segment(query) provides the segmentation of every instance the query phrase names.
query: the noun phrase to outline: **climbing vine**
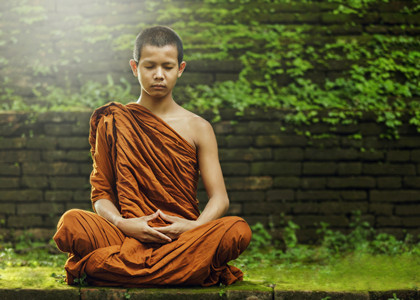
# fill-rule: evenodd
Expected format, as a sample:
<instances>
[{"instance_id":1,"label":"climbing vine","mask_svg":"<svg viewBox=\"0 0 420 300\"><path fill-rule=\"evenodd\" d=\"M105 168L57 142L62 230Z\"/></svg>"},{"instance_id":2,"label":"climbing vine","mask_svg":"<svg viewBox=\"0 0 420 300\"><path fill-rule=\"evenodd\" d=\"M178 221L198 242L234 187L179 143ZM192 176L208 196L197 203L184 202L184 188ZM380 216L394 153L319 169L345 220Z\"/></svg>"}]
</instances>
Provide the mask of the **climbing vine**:
<instances>
[{"instance_id":1,"label":"climbing vine","mask_svg":"<svg viewBox=\"0 0 420 300\"><path fill-rule=\"evenodd\" d=\"M143 5L148 15L147 19L142 18L138 24L93 23L77 15L69 15L62 21L71 26L82 37L81 42L89 44L90 59L84 63L95 63L95 47L110 47L115 53L131 51L136 32L149 25L162 24L171 26L183 37L186 60L224 61L228 62L240 61L242 68L236 80L204 85L191 85L178 92L185 107L197 111L211 110L217 115L222 108L234 108L240 113L251 107L284 109L290 112L286 116L287 121L299 124L326 122L334 125L355 123L364 112L374 112L378 122L385 124L389 130L383 137L397 137L404 118L420 131L420 73L420 41L414 33L419 23L413 20L420 7L420 0L398 3L399 11L386 15L394 25L369 25L369 18L377 18L380 7L390 4L393 0L331 0L321 1L299 0L213 0L191 1L169 0L146 0ZM32 109L41 110L86 107L92 108L109 101L110 97L120 99L133 98L128 81L118 82L109 77L106 85L80 79L81 89L75 89L70 83L72 64L80 63L85 54L82 47L71 52L65 46L54 52L46 45L40 44L37 54L31 62L30 67L34 76L53 76L65 68L69 79L65 87L42 82L35 83L32 90L36 105L27 105L27 101L5 85L0 88L3 109ZM24 0L20 0L10 10L20 18L31 15L30 23L43 22L47 17L45 10L30 5ZM64 30L55 29L50 33L58 39L67 37ZM118 5L112 1L107 1L103 6L118 10ZM0 47L7 43L4 33L0 32ZM10 66L9 57L0 57L0 63ZM20 43L21 36L18 32L13 36L16 43ZM49 64L40 58L50 56ZM313 16L319 18L315 23Z\"/></svg>"}]
</instances>

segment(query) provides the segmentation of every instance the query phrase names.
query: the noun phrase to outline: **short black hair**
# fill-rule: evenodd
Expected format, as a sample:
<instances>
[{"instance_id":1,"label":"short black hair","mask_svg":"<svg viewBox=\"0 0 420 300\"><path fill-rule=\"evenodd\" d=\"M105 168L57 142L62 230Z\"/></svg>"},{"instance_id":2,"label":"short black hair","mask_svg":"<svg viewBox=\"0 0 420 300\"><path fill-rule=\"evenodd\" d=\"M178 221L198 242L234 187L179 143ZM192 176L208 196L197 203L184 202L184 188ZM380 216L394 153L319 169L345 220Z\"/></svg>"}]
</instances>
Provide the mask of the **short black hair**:
<instances>
[{"instance_id":1,"label":"short black hair","mask_svg":"<svg viewBox=\"0 0 420 300\"><path fill-rule=\"evenodd\" d=\"M167 45L172 45L176 46L178 53L178 65L180 65L183 60L183 47L182 40L176 32L170 28L165 26L155 26L144 29L142 32L140 32L136 38L135 44L133 52L133 57L137 64L139 62L142 49L145 45L150 45L158 47L163 47Z\"/></svg>"}]
</instances>

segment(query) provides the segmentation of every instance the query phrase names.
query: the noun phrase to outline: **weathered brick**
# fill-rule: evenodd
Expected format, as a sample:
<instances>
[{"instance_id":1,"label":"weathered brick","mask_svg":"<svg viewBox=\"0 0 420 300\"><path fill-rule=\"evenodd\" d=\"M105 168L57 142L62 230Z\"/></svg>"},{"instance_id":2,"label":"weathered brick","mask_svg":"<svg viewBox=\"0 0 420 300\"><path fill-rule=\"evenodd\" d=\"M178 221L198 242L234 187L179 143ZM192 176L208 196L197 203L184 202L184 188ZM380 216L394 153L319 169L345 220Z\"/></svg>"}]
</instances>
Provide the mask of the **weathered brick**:
<instances>
[{"instance_id":1,"label":"weathered brick","mask_svg":"<svg viewBox=\"0 0 420 300\"><path fill-rule=\"evenodd\" d=\"M303 165L303 175L332 175L336 173L338 166L336 163L330 162L304 162Z\"/></svg>"},{"instance_id":2,"label":"weathered brick","mask_svg":"<svg viewBox=\"0 0 420 300\"><path fill-rule=\"evenodd\" d=\"M227 212L225 213L228 215L232 215L236 216L239 215L243 215L244 211L243 208L243 204L239 203L231 203Z\"/></svg>"},{"instance_id":3,"label":"weathered brick","mask_svg":"<svg viewBox=\"0 0 420 300\"><path fill-rule=\"evenodd\" d=\"M49 175L75 175L79 174L79 165L75 163L57 162L53 162L55 163L51 163L51 167L49 171Z\"/></svg>"},{"instance_id":4,"label":"weathered brick","mask_svg":"<svg viewBox=\"0 0 420 300\"><path fill-rule=\"evenodd\" d=\"M418 216L414 217L404 217L402 220L402 225L405 227L414 227L418 228L420 225L420 217Z\"/></svg>"},{"instance_id":5,"label":"weathered brick","mask_svg":"<svg viewBox=\"0 0 420 300\"><path fill-rule=\"evenodd\" d=\"M250 168L249 163L237 162L224 162L220 164L224 175L249 175L250 171Z\"/></svg>"},{"instance_id":6,"label":"weathered brick","mask_svg":"<svg viewBox=\"0 0 420 300\"><path fill-rule=\"evenodd\" d=\"M383 175L387 176L388 175L415 175L416 173L415 165L411 164L391 164L387 163L383 164L379 163L366 163L364 164L363 165L363 174L370 175Z\"/></svg>"},{"instance_id":7,"label":"weathered brick","mask_svg":"<svg viewBox=\"0 0 420 300\"><path fill-rule=\"evenodd\" d=\"M39 161L41 157L41 153L42 152L38 151L20 150L16 151L15 150L11 151L0 151L0 162L5 162L9 163L14 162L20 162L35 161Z\"/></svg>"},{"instance_id":8,"label":"weathered brick","mask_svg":"<svg viewBox=\"0 0 420 300\"><path fill-rule=\"evenodd\" d=\"M250 171L252 175L299 175L301 172L301 163L289 162L252 162Z\"/></svg>"},{"instance_id":9,"label":"weathered brick","mask_svg":"<svg viewBox=\"0 0 420 300\"><path fill-rule=\"evenodd\" d=\"M243 211L245 215L256 215L277 214L286 213L290 211L291 210L290 205L291 204L285 204L276 202L272 202L266 203L268 202L254 203L246 202L243 206Z\"/></svg>"},{"instance_id":10,"label":"weathered brick","mask_svg":"<svg viewBox=\"0 0 420 300\"><path fill-rule=\"evenodd\" d=\"M244 202L249 201L256 202L260 202L264 201L265 197L265 192L261 191L231 191L233 192L229 192L229 197L232 203L233 202Z\"/></svg>"},{"instance_id":11,"label":"weathered brick","mask_svg":"<svg viewBox=\"0 0 420 300\"><path fill-rule=\"evenodd\" d=\"M32 215L30 214L39 215L53 215L63 211L64 209L64 204L50 203L38 203L34 204L18 204L17 207L17 215Z\"/></svg>"},{"instance_id":12,"label":"weathered brick","mask_svg":"<svg viewBox=\"0 0 420 300\"><path fill-rule=\"evenodd\" d=\"M296 191L296 199L299 200L305 201L316 200L322 200L320 201L329 200L339 200L341 195L337 192L328 190L309 190L307 191Z\"/></svg>"},{"instance_id":13,"label":"weathered brick","mask_svg":"<svg viewBox=\"0 0 420 300\"><path fill-rule=\"evenodd\" d=\"M385 217L381 216L378 216L376 222L377 226L381 226L381 227L385 226L398 227L402 225L402 218L394 216L389 216Z\"/></svg>"},{"instance_id":14,"label":"weathered brick","mask_svg":"<svg viewBox=\"0 0 420 300\"><path fill-rule=\"evenodd\" d=\"M357 189L372 188L376 186L375 178L371 177L364 177L360 176L362 177L336 177L328 178L327 181L327 187L332 188L341 188L339 189L352 188Z\"/></svg>"},{"instance_id":15,"label":"weathered brick","mask_svg":"<svg viewBox=\"0 0 420 300\"><path fill-rule=\"evenodd\" d=\"M397 176L393 177L377 177L377 187L380 189L398 189L402 187L402 181L401 177L395 177Z\"/></svg>"},{"instance_id":16,"label":"weathered brick","mask_svg":"<svg viewBox=\"0 0 420 300\"><path fill-rule=\"evenodd\" d=\"M294 214L318 214L320 211L320 204L316 202L306 202L304 203L295 203L292 205L292 209Z\"/></svg>"},{"instance_id":17,"label":"weathered brick","mask_svg":"<svg viewBox=\"0 0 420 300\"><path fill-rule=\"evenodd\" d=\"M24 176L33 175L49 175L50 173L51 165L50 163L42 162L27 162L22 164L22 172Z\"/></svg>"},{"instance_id":18,"label":"weathered brick","mask_svg":"<svg viewBox=\"0 0 420 300\"><path fill-rule=\"evenodd\" d=\"M25 201L42 201L43 199L43 192L39 190L35 190L31 189L32 190L5 190L0 193L0 201L14 201L18 202Z\"/></svg>"},{"instance_id":19,"label":"weathered brick","mask_svg":"<svg viewBox=\"0 0 420 300\"><path fill-rule=\"evenodd\" d=\"M251 216L245 215L244 218L246 222L250 225L255 225L256 223L260 223L267 227L268 223L268 218L265 216Z\"/></svg>"},{"instance_id":20,"label":"weathered brick","mask_svg":"<svg viewBox=\"0 0 420 300\"><path fill-rule=\"evenodd\" d=\"M379 136L383 131L383 126L380 125L376 123L372 123L370 122L368 123L360 123L359 125L359 129L362 136Z\"/></svg>"},{"instance_id":21,"label":"weathered brick","mask_svg":"<svg viewBox=\"0 0 420 300\"><path fill-rule=\"evenodd\" d=\"M27 140L26 147L29 149L35 149L48 150L52 150L56 148L57 142L56 138L50 137L32 137L34 138L30 138Z\"/></svg>"},{"instance_id":22,"label":"weathered brick","mask_svg":"<svg viewBox=\"0 0 420 300\"><path fill-rule=\"evenodd\" d=\"M247 147L251 146L252 142L253 142L253 138L249 136L242 136L230 135L225 138L226 146L230 148L239 147Z\"/></svg>"},{"instance_id":23,"label":"weathered brick","mask_svg":"<svg viewBox=\"0 0 420 300\"><path fill-rule=\"evenodd\" d=\"M225 178L226 185L228 190L251 190L266 189L271 187L272 185L272 178L267 176L252 176L250 177L229 177Z\"/></svg>"},{"instance_id":24,"label":"weathered brick","mask_svg":"<svg viewBox=\"0 0 420 300\"><path fill-rule=\"evenodd\" d=\"M7 226L11 228L28 228L37 226L41 226L43 225L43 221L41 216L34 216L30 215L32 216L9 216L7 219Z\"/></svg>"},{"instance_id":25,"label":"weathered brick","mask_svg":"<svg viewBox=\"0 0 420 300\"><path fill-rule=\"evenodd\" d=\"M71 136L73 132L72 128L74 127L74 124L45 124L44 127L45 134L48 136Z\"/></svg>"},{"instance_id":26,"label":"weathered brick","mask_svg":"<svg viewBox=\"0 0 420 300\"><path fill-rule=\"evenodd\" d=\"M355 160L359 158L360 156L360 152L355 149L349 148L351 149L330 148L332 149L318 149L309 148L305 149L305 159L310 160L319 161L319 160L323 161L340 160L344 161L347 160Z\"/></svg>"},{"instance_id":27,"label":"weathered brick","mask_svg":"<svg viewBox=\"0 0 420 300\"><path fill-rule=\"evenodd\" d=\"M246 149L219 149L219 155L221 162L228 161L253 161L270 160L272 156L272 152L270 148L263 148L259 149L251 148Z\"/></svg>"},{"instance_id":28,"label":"weathered brick","mask_svg":"<svg viewBox=\"0 0 420 300\"><path fill-rule=\"evenodd\" d=\"M418 136L413 136L409 137L403 136L394 142L396 147L401 148L409 148L416 149L420 148L420 138L419 140Z\"/></svg>"},{"instance_id":29,"label":"weathered brick","mask_svg":"<svg viewBox=\"0 0 420 300\"><path fill-rule=\"evenodd\" d=\"M420 201L420 193L416 190L395 190L383 191L377 190L374 190L370 191L370 199L371 201L380 202L413 202Z\"/></svg>"},{"instance_id":30,"label":"weathered brick","mask_svg":"<svg viewBox=\"0 0 420 300\"><path fill-rule=\"evenodd\" d=\"M214 124L213 125L214 133L215 131L216 135L223 134L225 134L224 135L233 133L234 129L235 128L241 126L247 126L247 124L237 124L233 125L231 121L221 121Z\"/></svg>"},{"instance_id":31,"label":"weathered brick","mask_svg":"<svg viewBox=\"0 0 420 300\"><path fill-rule=\"evenodd\" d=\"M19 176L21 172L19 163L0 163L0 176Z\"/></svg>"},{"instance_id":32,"label":"weathered brick","mask_svg":"<svg viewBox=\"0 0 420 300\"><path fill-rule=\"evenodd\" d=\"M90 150L74 150L70 151L60 150L55 150L53 151L44 151L42 154L42 160L48 162L54 162L58 161L65 162L69 161L70 162L91 162Z\"/></svg>"},{"instance_id":33,"label":"weathered brick","mask_svg":"<svg viewBox=\"0 0 420 300\"><path fill-rule=\"evenodd\" d=\"M368 210L368 204L365 202L348 202L334 201L330 201L328 202L324 202L320 203L319 207L320 211L324 214L346 214L350 213L354 211L359 211L365 214Z\"/></svg>"},{"instance_id":34,"label":"weathered brick","mask_svg":"<svg viewBox=\"0 0 420 300\"><path fill-rule=\"evenodd\" d=\"M273 187L278 188L298 188L300 185L300 179L299 177L289 176L284 176L280 177L275 177L273 183Z\"/></svg>"},{"instance_id":35,"label":"weathered brick","mask_svg":"<svg viewBox=\"0 0 420 300\"><path fill-rule=\"evenodd\" d=\"M340 198L344 200L354 201L361 200L366 200L368 199L368 195L366 191L352 190L348 191L340 191Z\"/></svg>"},{"instance_id":36,"label":"weathered brick","mask_svg":"<svg viewBox=\"0 0 420 300\"><path fill-rule=\"evenodd\" d=\"M51 177L49 180L51 188L54 189L85 189L89 184L89 182L86 178L82 177Z\"/></svg>"},{"instance_id":37,"label":"weathered brick","mask_svg":"<svg viewBox=\"0 0 420 300\"><path fill-rule=\"evenodd\" d=\"M420 150L412 150L410 154L410 160L413 162L420 162Z\"/></svg>"},{"instance_id":38,"label":"weathered brick","mask_svg":"<svg viewBox=\"0 0 420 300\"><path fill-rule=\"evenodd\" d=\"M23 176L21 182L23 187L27 188L40 189L38 190L48 187L48 178L45 176Z\"/></svg>"},{"instance_id":39,"label":"weathered brick","mask_svg":"<svg viewBox=\"0 0 420 300\"><path fill-rule=\"evenodd\" d=\"M275 149L274 152L274 159L278 161L300 161L303 159L304 155L303 149L295 147L293 148L285 148Z\"/></svg>"},{"instance_id":40,"label":"weathered brick","mask_svg":"<svg viewBox=\"0 0 420 300\"><path fill-rule=\"evenodd\" d=\"M404 150L391 150L387 152L387 161L392 162L409 162L410 160L410 151Z\"/></svg>"},{"instance_id":41,"label":"weathered brick","mask_svg":"<svg viewBox=\"0 0 420 300\"><path fill-rule=\"evenodd\" d=\"M73 200L77 202L78 201L85 202L85 201L90 203L91 192L91 188L87 186L85 190L78 190L74 191L73 196Z\"/></svg>"},{"instance_id":42,"label":"weathered brick","mask_svg":"<svg viewBox=\"0 0 420 300\"><path fill-rule=\"evenodd\" d=\"M326 188L327 180L325 177L302 177L301 182L301 187L304 189L324 189Z\"/></svg>"},{"instance_id":43,"label":"weathered brick","mask_svg":"<svg viewBox=\"0 0 420 300\"><path fill-rule=\"evenodd\" d=\"M276 146L281 146L285 147L294 146L305 146L307 143L307 138L302 136L290 135L265 135L267 136L260 135L262 136L257 136L255 140L255 146L259 147Z\"/></svg>"},{"instance_id":44,"label":"weathered brick","mask_svg":"<svg viewBox=\"0 0 420 300\"><path fill-rule=\"evenodd\" d=\"M63 137L57 139L57 144L60 150L61 149L67 150L76 149L90 149L90 144L89 146L88 138L78 137Z\"/></svg>"},{"instance_id":45,"label":"weathered brick","mask_svg":"<svg viewBox=\"0 0 420 300\"><path fill-rule=\"evenodd\" d=\"M383 150L382 150L374 149L376 150L371 149L363 152L361 152L360 157L363 161L383 161L385 158L385 153L387 153Z\"/></svg>"},{"instance_id":46,"label":"weathered brick","mask_svg":"<svg viewBox=\"0 0 420 300\"><path fill-rule=\"evenodd\" d=\"M91 174L92 170L92 163L88 162L90 163L85 163L79 164L79 168L80 174L81 175L89 176Z\"/></svg>"},{"instance_id":47,"label":"weathered brick","mask_svg":"<svg viewBox=\"0 0 420 300\"><path fill-rule=\"evenodd\" d=\"M294 199L294 191L290 189L273 189L268 191L267 192L267 201L293 201Z\"/></svg>"},{"instance_id":48,"label":"weathered brick","mask_svg":"<svg viewBox=\"0 0 420 300\"><path fill-rule=\"evenodd\" d=\"M337 226L342 227L347 227L349 223L348 219L344 216L340 215L331 216L325 215L298 215L300 216L295 216L293 219L294 222L303 227L319 227L320 222L324 222L329 224L333 227Z\"/></svg>"},{"instance_id":49,"label":"weathered brick","mask_svg":"<svg viewBox=\"0 0 420 300\"><path fill-rule=\"evenodd\" d=\"M406 205L396 205L395 210L396 215L406 216L407 215L418 215L420 219L420 205L418 204L407 205L409 204Z\"/></svg>"},{"instance_id":50,"label":"weathered brick","mask_svg":"<svg viewBox=\"0 0 420 300\"><path fill-rule=\"evenodd\" d=\"M346 163L339 163L338 166L338 175L360 175L362 171L362 163L358 162L350 162Z\"/></svg>"},{"instance_id":51,"label":"weathered brick","mask_svg":"<svg viewBox=\"0 0 420 300\"><path fill-rule=\"evenodd\" d=\"M404 187L411 188L413 188L420 189L420 176L406 176L405 178L404 176L403 183Z\"/></svg>"},{"instance_id":52,"label":"weathered brick","mask_svg":"<svg viewBox=\"0 0 420 300\"><path fill-rule=\"evenodd\" d=\"M0 203L0 214L15 214L15 204L13 203Z\"/></svg>"},{"instance_id":53,"label":"weathered brick","mask_svg":"<svg viewBox=\"0 0 420 300\"><path fill-rule=\"evenodd\" d=\"M68 190L66 191L62 190L60 191L46 191L45 194L45 199L46 201L63 202L71 201L73 198L73 191Z\"/></svg>"},{"instance_id":54,"label":"weathered brick","mask_svg":"<svg viewBox=\"0 0 420 300\"><path fill-rule=\"evenodd\" d=\"M13 149L13 150L25 148L27 140L27 139L22 137L16 138L18 137L12 138L6 138L2 137L1 139L0 137L0 149L4 150L9 149Z\"/></svg>"},{"instance_id":55,"label":"weathered brick","mask_svg":"<svg viewBox=\"0 0 420 300\"><path fill-rule=\"evenodd\" d=\"M9 189L18 188L20 185L20 181L18 177L0 177L0 188L3 189Z\"/></svg>"},{"instance_id":56,"label":"weathered brick","mask_svg":"<svg viewBox=\"0 0 420 300\"><path fill-rule=\"evenodd\" d=\"M369 204L369 210L367 210L371 213L373 213L376 215L384 215L389 216L393 215L394 209L394 205L390 204L384 204L372 203L374 204Z\"/></svg>"},{"instance_id":57,"label":"weathered brick","mask_svg":"<svg viewBox=\"0 0 420 300\"><path fill-rule=\"evenodd\" d=\"M308 142L308 145L315 148L326 149L337 147L341 146L340 145L340 140L337 138L321 138L319 139L313 139Z\"/></svg>"}]
</instances>

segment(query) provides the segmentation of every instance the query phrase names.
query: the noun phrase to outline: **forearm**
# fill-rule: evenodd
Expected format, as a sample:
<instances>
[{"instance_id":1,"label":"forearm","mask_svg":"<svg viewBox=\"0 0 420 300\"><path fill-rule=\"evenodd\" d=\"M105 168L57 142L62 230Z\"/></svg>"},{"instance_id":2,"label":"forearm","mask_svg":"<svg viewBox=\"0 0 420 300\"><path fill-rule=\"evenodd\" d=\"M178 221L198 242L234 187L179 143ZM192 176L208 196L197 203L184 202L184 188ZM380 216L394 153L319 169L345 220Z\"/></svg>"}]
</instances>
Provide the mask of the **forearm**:
<instances>
[{"instance_id":1,"label":"forearm","mask_svg":"<svg viewBox=\"0 0 420 300\"><path fill-rule=\"evenodd\" d=\"M97 214L101 216L116 226L119 227L118 225L122 218L120 213L116 207L110 200L106 199L99 199L94 204Z\"/></svg>"},{"instance_id":2,"label":"forearm","mask_svg":"<svg viewBox=\"0 0 420 300\"><path fill-rule=\"evenodd\" d=\"M197 224L201 225L221 217L225 214L229 207L229 200L227 196L228 195L219 195L221 196L216 196L210 197L208 202L204 209L197 220Z\"/></svg>"}]
</instances>

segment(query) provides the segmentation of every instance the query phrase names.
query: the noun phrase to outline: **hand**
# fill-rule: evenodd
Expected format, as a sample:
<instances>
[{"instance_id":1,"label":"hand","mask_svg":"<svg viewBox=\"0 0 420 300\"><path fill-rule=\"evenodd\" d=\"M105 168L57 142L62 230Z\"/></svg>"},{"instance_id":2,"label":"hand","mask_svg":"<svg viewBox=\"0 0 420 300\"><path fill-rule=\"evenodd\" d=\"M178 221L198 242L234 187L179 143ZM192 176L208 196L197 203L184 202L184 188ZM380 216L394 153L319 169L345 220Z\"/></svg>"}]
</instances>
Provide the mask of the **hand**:
<instances>
[{"instance_id":1,"label":"hand","mask_svg":"<svg viewBox=\"0 0 420 300\"><path fill-rule=\"evenodd\" d=\"M156 219L159 215L159 210L157 212L151 215L146 216L137 218L133 218L125 219L123 218L119 219L116 225L119 229L123 231L125 235L135 238L140 241L146 243L160 243L162 244L171 242L172 240L169 236L164 234L160 232L154 228L149 226L148 222Z\"/></svg>"},{"instance_id":2,"label":"hand","mask_svg":"<svg viewBox=\"0 0 420 300\"><path fill-rule=\"evenodd\" d=\"M165 214L161 211L159 209L156 213L164 220L171 223L170 225L162 227L154 227L155 230L169 237L173 240L178 238L182 233L192 229L200 225L195 221L185 219Z\"/></svg>"}]
</instances>

